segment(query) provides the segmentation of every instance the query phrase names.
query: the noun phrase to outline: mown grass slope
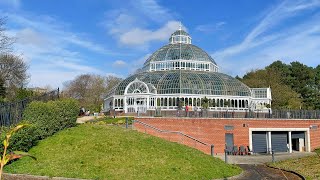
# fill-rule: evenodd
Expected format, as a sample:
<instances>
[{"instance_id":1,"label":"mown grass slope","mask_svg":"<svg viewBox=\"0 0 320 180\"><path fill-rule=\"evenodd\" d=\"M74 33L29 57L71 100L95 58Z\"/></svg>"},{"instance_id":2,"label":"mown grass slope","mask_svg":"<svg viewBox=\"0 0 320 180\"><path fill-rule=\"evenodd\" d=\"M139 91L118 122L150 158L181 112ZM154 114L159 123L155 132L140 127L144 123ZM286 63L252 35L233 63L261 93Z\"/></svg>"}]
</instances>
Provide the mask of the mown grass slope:
<instances>
[{"instance_id":1,"label":"mown grass slope","mask_svg":"<svg viewBox=\"0 0 320 180\"><path fill-rule=\"evenodd\" d=\"M52 176L95 179L208 179L221 178L236 175L240 173L241 169L235 166L226 164L222 161L205 154L199 151L180 144L169 142L156 137L115 126L94 124L84 124L76 127L64 130L42 141L36 146L32 148L29 152L39 159L36 161L26 157L11 164L5 167L5 171L11 173L17 173Z\"/></svg>"},{"instance_id":2,"label":"mown grass slope","mask_svg":"<svg viewBox=\"0 0 320 180\"><path fill-rule=\"evenodd\" d=\"M300 158L296 159L291 159L278 162L270 164L271 166L280 168L288 170L294 171L302 175L308 180L320 179L320 149L317 149L316 151L318 155L314 155Z\"/></svg>"}]
</instances>

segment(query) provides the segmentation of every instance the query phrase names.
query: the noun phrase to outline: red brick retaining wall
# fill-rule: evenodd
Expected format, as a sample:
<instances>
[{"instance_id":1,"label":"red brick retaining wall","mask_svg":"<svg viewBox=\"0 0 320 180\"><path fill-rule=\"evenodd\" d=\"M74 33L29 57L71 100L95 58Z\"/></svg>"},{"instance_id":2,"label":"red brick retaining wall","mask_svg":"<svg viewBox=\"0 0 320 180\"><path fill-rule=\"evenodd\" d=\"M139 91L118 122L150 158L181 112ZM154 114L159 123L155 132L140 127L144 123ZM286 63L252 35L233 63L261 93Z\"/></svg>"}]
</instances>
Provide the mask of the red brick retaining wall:
<instances>
[{"instance_id":1,"label":"red brick retaining wall","mask_svg":"<svg viewBox=\"0 0 320 180\"><path fill-rule=\"evenodd\" d=\"M223 153L225 145L225 133L233 133L234 137L234 144L238 146L249 146L249 128L310 128L311 125L315 125L319 127L320 123L320 120L305 120L279 119L281 120L273 119L223 119L201 118L153 118L141 117L135 119L153 126L162 130L179 131L209 144L214 144L214 153ZM166 133L160 133L150 128L146 128L142 125L135 122L134 126L136 130L143 132L176 142L178 142L198 149L210 155L210 146L201 145L200 143L196 143L178 134ZM312 150L320 146L320 128L315 129L310 129L310 145ZM229 125L235 128L232 130L225 130L225 125Z\"/></svg>"}]
</instances>

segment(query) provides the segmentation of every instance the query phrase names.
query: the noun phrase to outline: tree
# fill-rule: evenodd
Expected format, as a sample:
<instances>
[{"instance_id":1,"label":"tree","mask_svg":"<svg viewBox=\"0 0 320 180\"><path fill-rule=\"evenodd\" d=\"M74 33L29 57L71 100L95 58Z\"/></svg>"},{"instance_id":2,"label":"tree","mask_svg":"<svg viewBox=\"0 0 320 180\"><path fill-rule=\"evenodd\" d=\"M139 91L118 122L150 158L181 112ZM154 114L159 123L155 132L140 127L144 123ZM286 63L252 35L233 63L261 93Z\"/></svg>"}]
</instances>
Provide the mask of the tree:
<instances>
[{"instance_id":1,"label":"tree","mask_svg":"<svg viewBox=\"0 0 320 180\"><path fill-rule=\"evenodd\" d=\"M29 77L27 73L28 67L28 66L23 60L20 56L18 56L11 54L0 54L0 78L4 81L4 85L8 91L6 92L8 100L14 100L17 90L22 87L26 84Z\"/></svg>"},{"instance_id":2,"label":"tree","mask_svg":"<svg viewBox=\"0 0 320 180\"><path fill-rule=\"evenodd\" d=\"M122 80L121 78L115 76L109 75L105 77L106 89L107 93L108 92L114 87L119 84Z\"/></svg>"},{"instance_id":3,"label":"tree","mask_svg":"<svg viewBox=\"0 0 320 180\"><path fill-rule=\"evenodd\" d=\"M2 78L0 78L0 102L3 102L6 94L4 84L4 80L3 82Z\"/></svg>"},{"instance_id":4,"label":"tree","mask_svg":"<svg viewBox=\"0 0 320 180\"><path fill-rule=\"evenodd\" d=\"M96 111L96 112L100 110L100 106L103 102L103 100L108 92L116 85L121 81L121 79L113 76L109 76L105 77L98 75L87 74L83 74L76 77L75 79L65 83L64 86L65 92L64 92L67 97L75 98L75 99L79 100L80 105L83 106L92 111Z\"/></svg>"},{"instance_id":5,"label":"tree","mask_svg":"<svg viewBox=\"0 0 320 180\"><path fill-rule=\"evenodd\" d=\"M302 99L301 99L299 94L296 92L289 86L284 83L283 82L283 78L280 72L271 68L267 68L249 72L242 78L242 82L243 82L250 87L253 88L271 87L272 93L272 107L277 109L282 108L287 108L298 109L301 107L302 103Z\"/></svg>"},{"instance_id":6,"label":"tree","mask_svg":"<svg viewBox=\"0 0 320 180\"><path fill-rule=\"evenodd\" d=\"M30 97L35 96L36 93L34 91L26 89L27 88L19 88L16 93L16 100L22 100Z\"/></svg>"},{"instance_id":7,"label":"tree","mask_svg":"<svg viewBox=\"0 0 320 180\"><path fill-rule=\"evenodd\" d=\"M205 96L202 100L201 105L203 108L204 109L208 109L209 105L209 99Z\"/></svg>"},{"instance_id":8,"label":"tree","mask_svg":"<svg viewBox=\"0 0 320 180\"><path fill-rule=\"evenodd\" d=\"M1 17L0 18L0 54L3 53L10 52L11 50L12 44L14 43L14 39L6 35L5 31L6 31L5 25L6 19L7 18Z\"/></svg>"}]
</instances>

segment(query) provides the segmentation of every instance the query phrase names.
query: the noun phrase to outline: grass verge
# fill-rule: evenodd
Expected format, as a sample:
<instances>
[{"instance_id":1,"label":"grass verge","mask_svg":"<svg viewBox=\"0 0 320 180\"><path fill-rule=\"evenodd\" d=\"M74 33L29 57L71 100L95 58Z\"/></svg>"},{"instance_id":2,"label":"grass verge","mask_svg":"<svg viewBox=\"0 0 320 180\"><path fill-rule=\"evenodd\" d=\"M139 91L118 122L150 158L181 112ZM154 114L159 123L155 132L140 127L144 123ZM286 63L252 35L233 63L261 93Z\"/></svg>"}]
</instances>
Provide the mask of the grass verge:
<instances>
[{"instance_id":1,"label":"grass verge","mask_svg":"<svg viewBox=\"0 0 320 180\"><path fill-rule=\"evenodd\" d=\"M241 169L236 166L226 164L219 159L214 158L199 151L176 143L166 141L156 137L130 130L126 130L120 127L107 125L91 124L84 124L60 132L42 141L36 146L32 148L29 152L37 157L37 162L29 158L23 158L5 167L5 172L39 175L95 179L207 179L222 178L236 175L240 173Z\"/></svg>"},{"instance_id":2,"label":"grass verge","mask_svg":"<svg viewBox=\"0 0 320 180\"><path fill-rule=\"evenodd\" d=\"M320 156L318 155L312 155L314 156L309 156L297 159L291 159L274 163L268 165L275 167L293 171L298 173L302 175L308 180L320 179Z\"/></svg>"}]
</instances>

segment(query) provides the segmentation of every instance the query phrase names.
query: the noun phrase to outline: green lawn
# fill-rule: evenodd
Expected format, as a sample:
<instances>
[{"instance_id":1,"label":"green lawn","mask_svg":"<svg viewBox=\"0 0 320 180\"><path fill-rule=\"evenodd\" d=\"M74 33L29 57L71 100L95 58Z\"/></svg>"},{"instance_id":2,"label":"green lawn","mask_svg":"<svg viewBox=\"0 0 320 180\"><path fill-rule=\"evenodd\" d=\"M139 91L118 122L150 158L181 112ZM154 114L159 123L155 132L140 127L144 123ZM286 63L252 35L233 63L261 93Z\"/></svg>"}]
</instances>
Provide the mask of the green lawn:
<instances>
[{"instance_id":1,"label":"green lawn","mask_svg":"<svg viewBox=\"0 0 320 180\"><path fill-rule=\"evenodd\" d=\"M100 179L208 179L221 178L236 175L240 173L241 169L235 166L227 165L222 161L205 154L197 150L176 143L168 142L159 138L144 134L131 130L126 130L120 127L108 125L90 124L84 124L73 128L62 131L53 136L42 141L28 152L38 157L37 162L27 157L26 157L5 167L5 172L40 175L81 178Z\"/></svg>"},{"instance_id":2,"label":"green lawn","mask_svg":"<svg viewBox=\"0 0 320 180\"><path fill-rule=\"evenodd\" d=\"M125 124L126 122L126 118L128 118L128 124L132 124L132 120L135 118L131 117L117 117L115 118L108 116L106 117L105 117L101 119L100 119L97 121L102 121L106 123L107 124Z\"/></svg>"},{"instance_id":3,"label":"green lawn","mask_svg":"<svg viewBox=\"0 0 320 180\"><path fill-rule=\"evenodd\" d=\"M320 157L317 155L312 155L314 156L310 156L297 159L293 159L277 162L269 165L276 167L288 170L294 171L302 175L307 179L309 180L320 179Z\"/></svg>"}]
</instances>

